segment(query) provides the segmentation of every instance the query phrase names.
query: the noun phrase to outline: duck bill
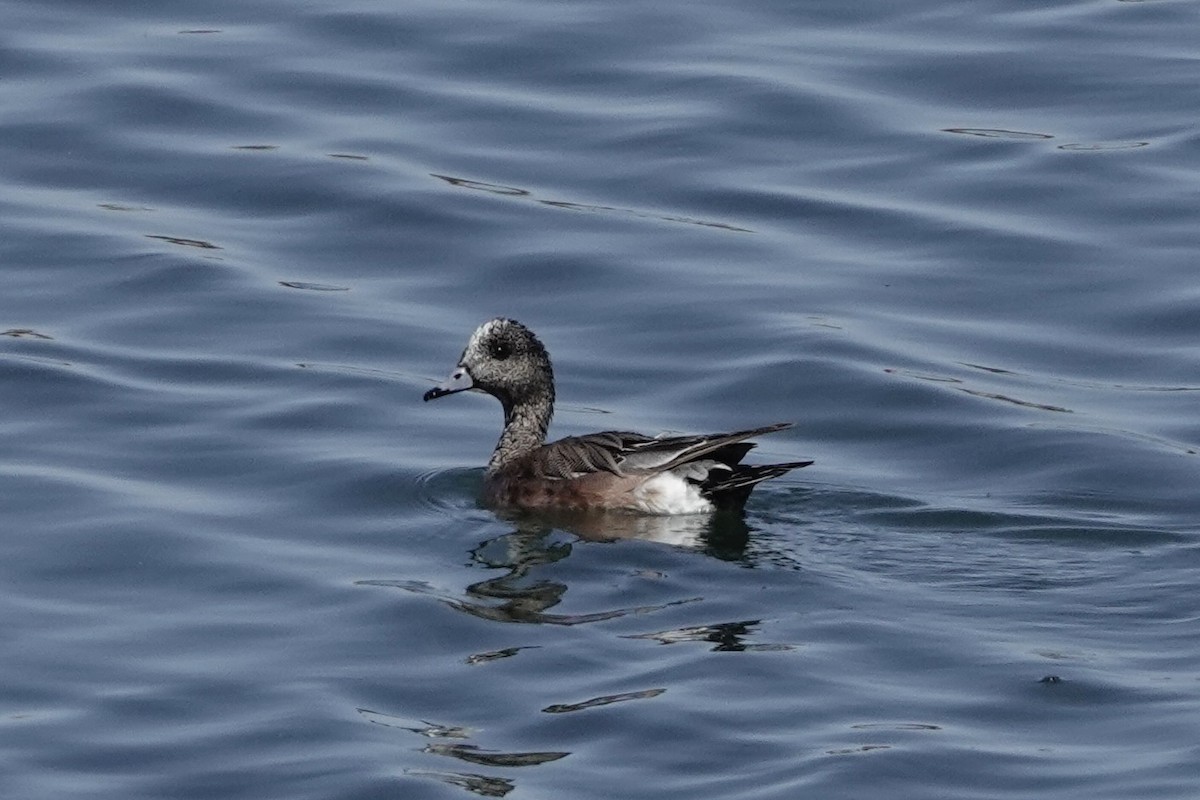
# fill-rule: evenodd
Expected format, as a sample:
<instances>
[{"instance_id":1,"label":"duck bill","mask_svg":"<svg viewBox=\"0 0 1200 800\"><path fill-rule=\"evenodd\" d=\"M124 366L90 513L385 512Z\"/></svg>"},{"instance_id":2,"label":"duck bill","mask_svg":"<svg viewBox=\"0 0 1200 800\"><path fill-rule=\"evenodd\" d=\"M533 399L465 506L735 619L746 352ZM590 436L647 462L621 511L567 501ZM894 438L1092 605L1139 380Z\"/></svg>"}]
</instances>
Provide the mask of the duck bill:
<instances>
[{"instance_id":1,"label":"duck bill","mask_svg":"<svg viewBox=\"0 0 1200 800\"><path fill-rule=\"evenodd\" d=\"M468 370L460 365L451 375L448 380L426 392L423 397L426 402L435 399L474 388L473 380Z\"/></svg>"}]
</instances>

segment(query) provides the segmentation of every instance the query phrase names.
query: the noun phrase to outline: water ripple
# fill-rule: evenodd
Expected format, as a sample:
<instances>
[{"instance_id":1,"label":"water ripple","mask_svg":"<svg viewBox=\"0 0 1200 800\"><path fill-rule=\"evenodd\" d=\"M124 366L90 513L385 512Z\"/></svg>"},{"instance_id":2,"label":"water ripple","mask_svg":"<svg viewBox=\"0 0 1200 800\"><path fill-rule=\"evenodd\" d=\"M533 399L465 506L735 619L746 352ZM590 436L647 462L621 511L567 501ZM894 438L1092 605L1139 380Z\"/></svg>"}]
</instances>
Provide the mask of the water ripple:
<instances>
[{"instance_id":1,"label":"water ripple","mask_svg":"<svg viewBox=\"0 0 1200 800\"><path fill-rule=\"evenodd\" d=\"M897 797L1191 800L1196 784L1195 577L1200 566L1197 231L1195 8L1187 2L1036 4L858 3L389 3L354 0L330 7L265 0L184 4L9 1L0 64L6 113L0 119L0 376L4 391L0 556L5 797L193 798L463 796L722 798ZM757 489L744 517L665 519L604 515L497 515L477 503L480 473L500 421L495 402L468 395L432 410L419 399L478 322L502 313L534 324L553 354L559 400L552 436L606 429L701 431L791 419L796 428L760 443L754 460L816 458L814 467Z\"/></svg>"}]
</instances>

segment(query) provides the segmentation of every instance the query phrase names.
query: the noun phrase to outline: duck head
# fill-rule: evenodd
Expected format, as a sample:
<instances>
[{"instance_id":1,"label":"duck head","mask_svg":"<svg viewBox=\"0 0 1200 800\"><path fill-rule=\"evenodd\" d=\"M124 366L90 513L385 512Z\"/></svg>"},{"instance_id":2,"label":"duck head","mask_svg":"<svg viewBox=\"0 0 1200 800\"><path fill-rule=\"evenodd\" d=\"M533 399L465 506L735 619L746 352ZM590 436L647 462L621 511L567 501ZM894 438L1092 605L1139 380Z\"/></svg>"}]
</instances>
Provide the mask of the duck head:
<instances>
[{"instance_id":1,"label":"duck head","mask_svg":"<svg viewBox=\"0 0 1200 800\"><path fill-rule=\"evenodd\" d=\"M426 392L423 400L428 401L467 390L487 393L497 398L504 408L506 420L512 418L514 409L525 407L542 407L549 413L554 403L554 384L552 366L546 349L533 332L517 321L506 318L496 318L484 323L473 333L454 370L447 380Z\"/></svg>"}]
</instances>

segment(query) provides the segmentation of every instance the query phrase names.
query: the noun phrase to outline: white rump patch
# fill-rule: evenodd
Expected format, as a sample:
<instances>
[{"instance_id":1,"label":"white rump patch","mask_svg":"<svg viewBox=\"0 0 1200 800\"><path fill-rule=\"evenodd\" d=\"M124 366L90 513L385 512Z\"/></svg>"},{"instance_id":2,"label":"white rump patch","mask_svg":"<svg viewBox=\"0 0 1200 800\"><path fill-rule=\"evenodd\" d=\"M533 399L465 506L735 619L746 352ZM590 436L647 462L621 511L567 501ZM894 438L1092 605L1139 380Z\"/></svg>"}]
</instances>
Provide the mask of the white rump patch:
<instances>
[{"instance_id":1,"label":"white rump patch","mask_svg":"<svg viewBox=\"0 0 1200 800\"><path fill-rule=\"evenodd\" d=\"M713 510L713 504L702 496L697 485L672 472L665 472L657 475L645 481L633 490L634 501L638 510L649 513L667 515L701 513Z\"/></svg>"}]
</instances>

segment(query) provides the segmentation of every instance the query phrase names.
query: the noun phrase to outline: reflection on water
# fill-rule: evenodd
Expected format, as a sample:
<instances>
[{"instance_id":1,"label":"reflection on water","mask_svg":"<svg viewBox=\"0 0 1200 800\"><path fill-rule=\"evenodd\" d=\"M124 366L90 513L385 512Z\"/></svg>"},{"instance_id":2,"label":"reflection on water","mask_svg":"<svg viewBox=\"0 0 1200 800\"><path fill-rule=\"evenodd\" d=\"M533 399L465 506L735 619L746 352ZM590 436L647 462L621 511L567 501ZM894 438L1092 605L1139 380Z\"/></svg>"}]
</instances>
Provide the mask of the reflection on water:
<instances>
[{"instance_id":1,"label":"reflection on water","mask_svg":"<svg viewBox=\"0 0 1200 800\"><path fill-rule=\"evenodd\" d=\"M516 187L493 184L469 179L437 174L431 175L456 187L529 200L547 206L560 209L584 212L624 215L667 222L688 224L740 233L754 233L749 229L722 222L698 219L684 216L659 214L635 209L540 198L528 190Z\"/></svg>"},{"instance_id":2,"label":"reflection on water","mask_svg":"<svg viewBox=\"0 0 1200 800\"><path fill-rule=\"evenodd\" d=\"M532 751L514 752L489 749L461 741L451 742L436 741L420 748L421 753L454 758L474 765L492 768L513 768L534 766L559 760L571 754L564 751ZM421 721L407 720L397 716L361 708L357 710L361 716L374 724L411 732L426 738L464 740L469 739L475 732L466 727L442 725ZM473 773L426 771L428 770L407 770L407 774L437 779L479 795L493 797L503 796L516 787L515 780Z\"/></svg>"},{"instance_id":3,"label":"reflection on water","mask_svg":"<svg viewBox=\"0 0 1200 800\"><path fill-rule=\"evenodd\" d=\"M761 624L761 620L742 621L687 627L650 633L627 635L622 638L649 640L657 641L662 644L672 644L684 642L704 642L713 644L712 652L781 651L794 649L793 645L768 643L749 643L744 640L758 633L757 626Z\"/></svg>"},{"instance_id":4,"label":"reflection on water","mask_svg":"<svg viewBox=\"0 0 1200 800\"><path fill-rule=\"evenodd\" d=\"M573 626L652 611L693 601L697 598L673 601L666 604L620 608L581 614L551 614L548 610L561 603L568 585L540 575L541 569L571 555L573 544L560 536L565 531L585 541L606 542L636 539L695 549L725 561L744 561L752 531L740 514L730 513L667 516L604 512L555 511L511 514L506 518L517 526L512 532L487 539L468 551L471 564L502 573L466 586L461 597L436 588L423 581L393 580L361 580L358 585L391 587L439 597L448 606L480 618L496 621ZM477 654L471 657L476 663L515 655L512 649Z\"/></svg>"},{"instance_id":5,"label":"reflection on water","mask_svg":"<svg viewBox=\"0 0 1200 800\"><path fill-rule=\"evenodd\" d=\"M469 728L460 726L444 725L421 720L411 720L394 715L359 707L357 711L361 717L376 725L405 730L429 738L443 738L466 739L474 732Z\"/></svg>"},{"instance_id":6,"label":"reflection on water","mask_svg":"<svg viewBox=\"0 0 1200 800\"><path fill-rule=\"evenodd\" d=\"M569 587L563 582L537 576L539 569L566 557L571 551L571 544L550 538L548 530L519 530L485 541L470 551L471 561L487 569L501 570L503 574L467 585L461 596L438 589L423 581L387 580L361 580L356 585L389 587L434 596L453 609L490 621L571 626L619 618L632 614L641 614L696 601L701 598L690 598L659 604L627 607L582 614L553 614L546 611L561 602ZM514 650L488 653L473 657L481 661L492 660L514 654Z\"/></svg>"},{"instance_id":7,"label":"reflection on water","mask_svg":"<svg viewBox=\"0 0 1200 800\"><path fill-rule=\"evenodd\" d=\"M492 767L514 767L533 766L561 759L569 755L569 752L504 752L484 749L475 745L434 743L423 748L421 752L452 757L474 764Z\"/></svg>"},{"instance_id":8,"label":"reflection on water","mask_svg":"<svg viewBox=\"0 0 1200 800\"><path fill-rule=\"evenodd\" d=\"M493 661L513 657L523 650L532 649L537 649L535 645L528 647L509 647L496 650L472 654L466 658L466 663L474 665L487 663Z\"/></svg>"},{"instance_id":9,"label":"reflection on water","mask_svg":"<svg viewBox=\"0 0 1200 800\"><path fill-rule=\"evenodd\" d=\"M544 713L558 714L585 710L633 700L648 699L656 697L666 692L666 688L655 688L651 689L594 697L587 700L573 703L558 703L552 704L542 709Z\"/></svg>"},{"instance_id":10,"label":"reflection on water","mask_svg":"<svg viewBox=\"0 0 1200 800\"><path fill-rule=\"evenodd\" d=\"M483 797L503 797L517 787L514 780L471 773L440 772L423 770L408 770L407 774L415 776L435 779Z\"/></svg>"},{"instance_id":11,"label":"reflection on water","mask_svg":"<svg viewBox=\"0 0 1200 800\"><path fill-rule=\"evenodd\" d=\"M676 546L700 549L722 560L738 560L744 557L750 531L741 513L721 512L711 514L655 515L634 514L615 511L542 510L535 512L506 512L504 516L518 526L517 530L544 535L555 529L569 532L586 541L611 542L626 539L638 539Z\"/></svg>"}]
</instances>

